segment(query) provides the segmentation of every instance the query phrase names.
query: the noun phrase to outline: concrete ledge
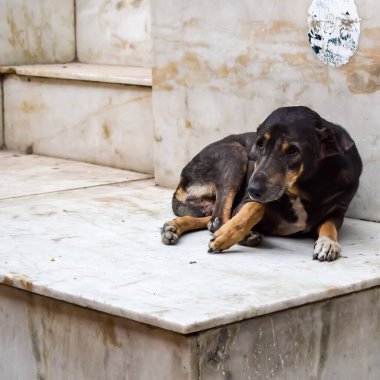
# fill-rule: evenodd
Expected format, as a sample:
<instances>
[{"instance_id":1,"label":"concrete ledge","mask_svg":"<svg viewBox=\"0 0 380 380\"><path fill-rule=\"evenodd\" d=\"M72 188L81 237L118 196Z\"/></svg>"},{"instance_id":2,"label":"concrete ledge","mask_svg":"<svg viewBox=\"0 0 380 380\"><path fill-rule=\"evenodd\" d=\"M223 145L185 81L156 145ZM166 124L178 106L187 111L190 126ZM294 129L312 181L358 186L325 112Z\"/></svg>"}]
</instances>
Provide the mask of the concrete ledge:
<instances>
[{"instance_id":1,"label":"concrete ledge","mask_svg":"<svg viewBox=\"0 0 380 380\"><path fill-rule=\"evenodd\" d=\"M380 289L376 288L239 322L190 335L184 335L134 322L130 320L73 305L6 286L0 284L0 331L4 348L0 352L0 372L3 378L12 379L50 378L55 379L71 378L96 380L129 378L134 379L176 380L275 379L287 380L302 379L356 379L377 380L380 376L380 368L378 360L380 353L379 305ZM23 357L22 362L16 361L14 357Z\"/></svg>"},{"instance_id":2,"label":"concrete ledge","mask_svg":"<svg viewBox=\"0 0 380 380\"><path fill-rule=\"evenodd\" d=\"M152 72L151 68L145 67L133 67L110 65L103 65L76 63L68 63L66 64L32 65L20 66L8 66L0 67L0 74L15 74L23 76L52 78L85 81L122 84L148 86L152 86Z\"/></svg>"},{"instance_id":3,"label":"concrete ledge","mask_svg":"<svg viewBox=\"0 0 380 380\"><path fill-rule=\"evenodd\" d=\"M374 380L379 378L380 332L379 326L380 272L380 224L347 219L341 233L343 256L334 263L320 263L311 259L313 241L308 239L265 238L263 245L255 249L238 246L222 254L206 254L207 243L210 237L207 231L185 235L177 246L166 247L160 243L160 225L171 217L170 202L172 191L154 186L153 181L125 171L31 156L19 157L2 152L0 162L7 170L0 170L0 333L5 349L0 352L0 375L5 378L117 378L195 380L244 379L327 379L362 378ZM22 364L13 357L23 357ZM14 196L8 192L15 188Z\"/></svg>"}]
</instances>

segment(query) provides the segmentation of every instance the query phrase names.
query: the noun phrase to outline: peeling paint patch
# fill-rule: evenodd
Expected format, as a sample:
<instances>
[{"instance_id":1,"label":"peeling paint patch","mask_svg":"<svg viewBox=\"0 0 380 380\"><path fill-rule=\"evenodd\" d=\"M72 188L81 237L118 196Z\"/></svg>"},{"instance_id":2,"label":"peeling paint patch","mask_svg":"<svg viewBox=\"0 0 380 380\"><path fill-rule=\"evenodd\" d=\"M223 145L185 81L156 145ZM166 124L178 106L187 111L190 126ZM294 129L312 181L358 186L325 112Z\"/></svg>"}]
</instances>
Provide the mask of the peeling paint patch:
<instances>
[{"instance_id":1,"label":"peeling paint patch","mask_svg":"<svg viewBox=\"0 0 380 380\"><path fill-rule=\"evenodd\" d=\"M322 62L329 65L338 67L347 63L357 49L360 32L360 21L357 9L354 0L313 0L308 12L308 20L309 28L308 37L312 48Z\"/></svg>"}]
</instances>

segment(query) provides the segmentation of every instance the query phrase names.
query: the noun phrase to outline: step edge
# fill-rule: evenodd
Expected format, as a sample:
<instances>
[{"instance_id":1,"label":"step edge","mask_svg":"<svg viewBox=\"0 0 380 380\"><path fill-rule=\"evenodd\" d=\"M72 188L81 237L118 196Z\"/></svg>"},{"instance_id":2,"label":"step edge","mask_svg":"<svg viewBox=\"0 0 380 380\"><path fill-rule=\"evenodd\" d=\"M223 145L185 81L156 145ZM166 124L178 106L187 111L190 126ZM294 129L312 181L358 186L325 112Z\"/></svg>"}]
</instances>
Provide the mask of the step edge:
<instances>
[{"instance_id":1,"label":"step edge","mask_svg":"<svg viewBox=\"0 0 380 380\"><path fill-rule=\"evenodd\" d=\"M102 65L79 63L69 63L67 64L57 64L10 66L0 66L0 74L5 75L14 75L50 78L68 80L87 81L92 82L109 83L144 86L148 87L152 87L152 69L149 67L134 67L128 66Z\"/></svg>"}]
</instances>

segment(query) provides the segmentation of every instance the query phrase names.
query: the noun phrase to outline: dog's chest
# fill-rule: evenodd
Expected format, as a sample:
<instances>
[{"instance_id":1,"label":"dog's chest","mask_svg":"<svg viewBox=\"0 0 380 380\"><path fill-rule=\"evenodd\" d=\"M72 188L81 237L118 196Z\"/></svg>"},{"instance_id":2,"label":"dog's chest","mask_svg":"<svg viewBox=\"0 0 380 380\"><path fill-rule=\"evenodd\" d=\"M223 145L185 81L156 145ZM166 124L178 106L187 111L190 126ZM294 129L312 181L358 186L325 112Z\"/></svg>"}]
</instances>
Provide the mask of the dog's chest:
<instances>
[{"instance_id":1,"label":"dog's chest","mask_svg":"<svg viewBox=\"0 0 380 380\"><path fill-rule=\"evenodd\" d=\"M285 236L295 234L301 232L307 232L307 225L308 215L306 211L302 201L300 197L296 197L294 198L289 198L290 205L291 207L287 210L283 210L278 216L277 214L276 220L273 226L273 233L276 234Z\"/></svg>"}]
</instances>

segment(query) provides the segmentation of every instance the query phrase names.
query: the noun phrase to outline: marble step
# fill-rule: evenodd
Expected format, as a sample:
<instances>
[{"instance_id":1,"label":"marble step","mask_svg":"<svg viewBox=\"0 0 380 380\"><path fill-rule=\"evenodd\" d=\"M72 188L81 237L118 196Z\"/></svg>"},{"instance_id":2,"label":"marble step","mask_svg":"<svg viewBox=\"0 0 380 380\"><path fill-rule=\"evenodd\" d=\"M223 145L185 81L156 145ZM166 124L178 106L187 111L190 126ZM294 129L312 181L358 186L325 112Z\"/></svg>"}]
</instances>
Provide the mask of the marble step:
<instances>
[{"instance_id":1,"label":"marble step","mask_svg":"<svg viewBox=\"0 0 380 380\"><path fill-rule=\"evenodd\" d=\"M151 68L85 64L72 64L62 64L1 67L0 72L3 76L3 97L4 143L8 149L19 151L69 159L151 174L153 173L153 128L151 82Z\"/></svg>"},{"instance_id":2,"label":"marble step","mask_svg":"<svg viewBox=\"0 0 380 380\"><path fill-rule=\"evenodd\" d=\"M327 378L346 375L348 369L358 378L378 378L380 370L375 358L380 354L380 331L375 327L379 317L380 253L380 224L347 218L341 233L343 256L334 263L320 263L311 259L313 240L266 237L262 246L255 249L238 246L222 254L207 254L207 245L210 235L206 230L184 235L177 246L164 246L160 240L160 226L173 217L170 206L172 190L158 187L145 175L80 163L31 155L24 156L10 152L0 152L0 327L5 349L0 352L0 372L4 378L33 378L30 373L36 373L42 378L86 378L97 379L125 377L147 379L223 379L229 373L238 379L267 378L272 374L285 379L306 378L310 373ZM14 352L24 358L22 367L10 359ZM354 369L344 365L345 355L357 363Z\"/></svg>"}]
</instances>

